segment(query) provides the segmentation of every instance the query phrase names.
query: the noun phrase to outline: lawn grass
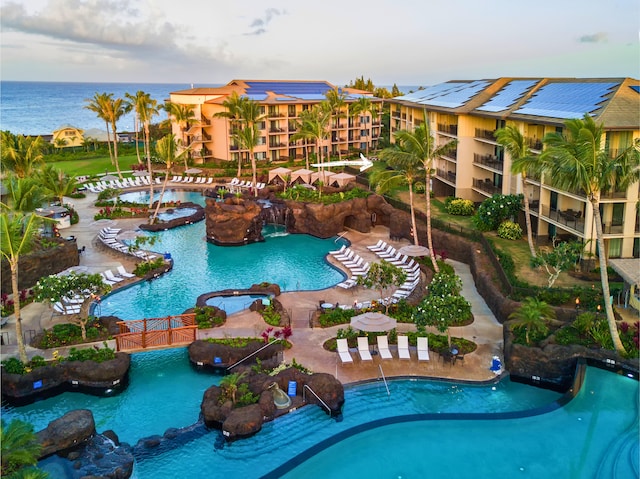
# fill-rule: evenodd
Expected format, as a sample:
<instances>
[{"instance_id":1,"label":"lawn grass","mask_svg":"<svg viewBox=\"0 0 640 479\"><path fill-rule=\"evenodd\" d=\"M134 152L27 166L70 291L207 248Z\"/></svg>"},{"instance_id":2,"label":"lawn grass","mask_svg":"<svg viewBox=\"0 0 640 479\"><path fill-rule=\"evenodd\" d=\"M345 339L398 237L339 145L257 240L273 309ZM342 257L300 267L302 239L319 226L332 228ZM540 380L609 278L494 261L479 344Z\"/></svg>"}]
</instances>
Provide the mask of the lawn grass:
<instances>
[{"instance_id":1,"label":"lawn grass","mask_svg":"<svg viewBox=\"0 0 640 479\"><path fill-rule=\"evenodd\" d=\"M107 171L113 174L116 172L116 168L112 164L108 154L104 156L90 156L71 159L66 159L54 161L47 161L48 164L52 164L58 169L69 175L76 176L95 176L99 174L103 174ZM119 155L118 161L121 171L126 171L131 170L131 166L137 163L137 158L135 154Z\"/></svg>"}]
</instances>

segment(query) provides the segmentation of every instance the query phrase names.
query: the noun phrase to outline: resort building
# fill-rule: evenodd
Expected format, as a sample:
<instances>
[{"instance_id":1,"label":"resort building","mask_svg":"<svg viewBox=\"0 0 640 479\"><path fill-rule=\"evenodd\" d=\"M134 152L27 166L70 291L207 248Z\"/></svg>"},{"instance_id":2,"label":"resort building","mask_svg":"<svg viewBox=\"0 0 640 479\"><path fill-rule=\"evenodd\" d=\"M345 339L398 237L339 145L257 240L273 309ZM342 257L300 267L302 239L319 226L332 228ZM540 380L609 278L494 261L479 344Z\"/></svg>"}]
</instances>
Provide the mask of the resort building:
<instances>
[{"instance_id":1,"label":"resort building","mask_svg":"<svg viewBox=\"0 0 640 479\"><path fill-rule=\"evenodd\" d=\"M233 80L224 86L216 88L194 88L170 93L170 103L192 106L193 118L183 121L171 117L173 133L187 146L191 148L191 155L197 163L215 160L226 160L237 163L239 158L248 158L248 150L241 149L234 137L237 125L232 119L216 116L227 111L224 102L234 93L258 102L262 118L258 125L260 133L259 143L253 151L257 160L275 161L306 158L308 154L316 153L316 141L312 139L292 141L292 136L298 132L301 112L307 110L327 99L326 93L332 90L337 91L342 100L332 115L326 131L326 138L319 140L323 158L345 155L356 152L366 152L376 148L381 132L382 99L375 97L370 92L349 88L339 88L325 81L285 81ZM350 106L367 97L370 101L370 109L357 108L358 113L352 116Z\"/></svg>"},{"instance_id":2,"label":"resort building","mask_svg":"<svg viewBox=\"0 0 640 479\"><path fill-rule=\"evenodd\" d=\"M75 147L82 146L84 141L84 132L82 129L69 125L64 125L53 131L51 142L54 147L59 148Z\"/></svg>"},{"instance_id":3,"label":"resort building","mask_svg":"<svg viewBox=\"0 0 640 479\"><path fill-rule=\"evenodd\" d=\"M511 175L511 159L494 137L495 130L510 125L516 126L528 140L532 152L539 155L543 148L542 138L549 132L562 132L566 119L582 118L586 112L605 127L605 143L612 158L640 137L640 81L629 78L500 78L483 80L449 81L389 100L391 111L390 133L400 130L412 130L424 121L428 122L437 145L457 139L456 149L434 161L433 191L438 196L454 196L479 202L495 194L525 194L530 202L534 236L540 244L554 237L591 241L587 249L595 253L596 238L592 206L582 192L561 190L552 184L551 177L528 177L524 192L519 175ZM635 183L625 191L611 192L600 198L606 253L609 258L640 258L639 184Z\"/></svg>"}]
</instances>

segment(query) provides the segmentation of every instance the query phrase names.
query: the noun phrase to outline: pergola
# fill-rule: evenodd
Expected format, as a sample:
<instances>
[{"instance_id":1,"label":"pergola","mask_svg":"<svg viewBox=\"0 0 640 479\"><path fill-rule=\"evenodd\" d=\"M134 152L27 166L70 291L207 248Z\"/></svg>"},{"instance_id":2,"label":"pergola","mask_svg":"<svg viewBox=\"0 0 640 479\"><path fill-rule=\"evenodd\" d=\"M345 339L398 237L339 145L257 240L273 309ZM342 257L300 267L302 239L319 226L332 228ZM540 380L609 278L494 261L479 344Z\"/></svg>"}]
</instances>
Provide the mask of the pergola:
<instances>
[{"instance_id":1,"label":"pergola","mask_svg":"<svg viewBox=\"0 0 640 479\"><path fill-rule=\"evenodd\" d=\"M291 172L291 183L295 185L297 179L297 183L303 182L301 183L311 184L311 177L314 172L312 170L304 169L305 168L297 170Z\"/></svg>"},{"instance_id":2,"label":"pergola","mask_svg":"<svg viewBox=\"0 0 640 479\"><path fill-rule=\"evenodd\" d=\"M332 176L330 181L333 186L334 182L338 187L342 187L351 182L355 182L356 178L355 175L350 174L346 173L337 173Z\"/></svg>"},{"instance_id":3,"label":"pergola","mask_svg":"<svg viewBox=\"0 0 640 479\"><path fill-rule=\"evenodd\" d=\"M279 167L269 171L268 179L268 183L272 183L278 177L284 184L287 180L287 176L291 175L292 170L283 167Z\"/></svg>"}]
</instances>

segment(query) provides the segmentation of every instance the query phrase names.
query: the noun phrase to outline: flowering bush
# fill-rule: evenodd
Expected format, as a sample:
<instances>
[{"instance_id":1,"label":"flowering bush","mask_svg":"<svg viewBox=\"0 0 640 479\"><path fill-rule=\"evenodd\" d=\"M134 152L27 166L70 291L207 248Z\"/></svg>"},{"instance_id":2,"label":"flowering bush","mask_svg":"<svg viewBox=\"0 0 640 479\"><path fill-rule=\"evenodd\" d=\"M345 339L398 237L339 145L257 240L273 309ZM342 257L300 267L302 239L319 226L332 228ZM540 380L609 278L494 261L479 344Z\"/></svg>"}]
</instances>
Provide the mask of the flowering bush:
<instances>
[{"instance_id":1,"label":"flowering bush","mask_svg":"<svg viewBox=\"0 0 640 479\"><path fill-rule=\"evenodd\" d=\"M484 201L479 207L474 219L475 226L482 231L496 230L501 223L506 220L513 220L517 215L521 207L523 195L508 195L496 194Z\"/></svg>"},{"instance_id":2,"label":"flowering bush","mask_svg":"<svg viewBox=\"0 0 640 479\"><path fill-rule=\"evenodd\" d=\"M497 234L500 238L512 240L517 240L521 238L523 233L522 228L518 224L511 221L505 221L500 224L497 231Z\"/></svg>"},{"instance_id":3,"label":"flowering bush","mask_svg":"<svg viewBox=\"0 0 640 479\"><path fill-rule=\"evenodd\" d=\"M413 316L416 326L434 326L441 332L445 332L451 326L455 326L465 324L471 316L471 305L465 298L459 295L449 294L439 295L429 294L416 309Z\"/></svg>"},{"instance_id":4,"label":"flowering bush","mask_svg":"<svg viewBox=\"0 0 640 479\"><path fill-rule=\"evenodd\" d=\"M452 215L469 216L473 215L475 210L474 203L470 200L449 197L445 202L445 206L447 213Z\"/></svg>"},{"instance_id":5,"label":"flowering bush","mask_svg":"<svg viewBox=\"0 0 640 479\"><path fill-rule=\"evenodd\" d=\"M430 295L438 296L442 296L446 294L459 295L462 288L462 283L461 278L454 274L452 275L445 272L439 272L434 274L432 281L429 286L429 291Z\"/></svg>"},{"instance_id":6,"label":"flowering bush","mask_svg":"<svg viewBox=\"0 0 640 479\"><path fill-rule=\"evenodd\" d=\"M2 317L7 317L14 313L15 307L15 301L9 298L8 294L3 293L0 297L0 313ZM30 303L34 300L34 295L33 290L29 289L29 290L24 289L19 292L20 307L22 307Z\"/></svg>"}]
</instances>

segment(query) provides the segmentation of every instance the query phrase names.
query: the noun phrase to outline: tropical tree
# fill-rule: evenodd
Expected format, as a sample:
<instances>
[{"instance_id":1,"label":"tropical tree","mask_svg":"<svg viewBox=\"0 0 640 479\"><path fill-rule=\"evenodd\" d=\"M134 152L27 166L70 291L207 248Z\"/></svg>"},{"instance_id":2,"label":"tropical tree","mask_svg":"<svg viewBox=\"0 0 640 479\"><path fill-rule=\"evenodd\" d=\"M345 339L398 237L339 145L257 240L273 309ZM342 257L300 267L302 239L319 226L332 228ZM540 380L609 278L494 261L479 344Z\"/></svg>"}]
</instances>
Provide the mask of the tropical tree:
<instances>
[{"instance_id":1,"label":"tropical tree","mask_svg":"<svg viewBox=\"0 0 640 479\"><path fill-rule=\"evenodd\" d=\"M85 299L81 307L80 313L69 316L70 321L80 326L83 341L87 339L86 332L86 325L92 319L88 314L89 308L94 298L108 292L112 288L106 284L100 274L75 273L71 273L63 276L50 275L42 278L35 284L34 291L36 301L53 303L61 301L67 298L84 297Z\"/></svg>"},{"instance_id":2,"label":"tropical tree","mask_svg":"<svg viewBox=\"0 0 640 479\"><path fill-rule=\"evenodd\" d=\"M180 150L184 150L185 155L180 155L184 162L185 170L189 168L187 163L189 156L189 147L186 134L189 127L189 122L196 119L194 111L195 105L193 104L183 104L168 102L166 102L162 108L167 112L170 117L176 122L180 130L181 134L180 142L178 143Z\"/></svg>"},{"instance_id":3,"label":"tropical tree","mask_svg":"<svg viewBox=\"0 0 640 479\"><path fill-rule=\"evenodd\" d=\"M64 205L64 197L68 196L76 190L78 184L75 176L69 176L61 170L56 169L53 165L47 165L37 173L37 178L41 185L47 193L57 200L60 205Z\"/></svg>"},{"instance_id":4,"label":"tropical tree","mask_svg":"<svg viewBox=\"0 0 640 479\"><path fill-rule=\"evenodd\" d=\"M39 180L35 176L22 178L11 175L4 180L4 185L7 191L5 197L6 204L3 204L3 210L5 209L22 213L29 213L34 211L38 208L42 206L46 199L46 193Z\"/></svg>"},{"instance_id":5,"label":"tropical tree","mask_svg":"<svg viewBox=\"0 0 640 479\"><path fill-rule=\"evenodd\" d=\"M526 179L529 172L534 172L539 171L540 163L539 156L533 154L529 148L527 140L517 127L509 125L504 128L499 129L495 132L495 136L498 143L502 145L509 154L511 158L511 172L520 176L522 187L527 235L531 256L536 258L536 252L533 240L528 196L526 193Z\"/></svg>"},{"instance_id":6,"label":"tropical tree","mask_svg":"<svg viewBox=\"0 0 640 479\"><path fill-rule=\"evenodd\" d=\"M54 140L54 145L58 150L59 153L67 144L67 140L63 138L58 138Z\"/></svg>"},{"instance_id":7,"label":"tropical tree","mask_svg":"<svg viewBox=\"0 0 640 479\"><path fill-rule=\"evenodd\" d=\"M422 172L423 164L420 158L408 151L404 150L405 144L398 143L395 145L385 149L380 152L380 158L386 161L393 170L380 170L372 175L372 182L376 184L376 193L382 194L396 187L401 184L407 184L409 189L409 198L413 240L415 245L419 244L414 202L413 184Z\"/></svg>"},{"instance_id":8,"label":"tropical tree","mask_svg":"<svg viewBox=\"0 0 640 479\"><path fill-rule=\"evenodd\" d=\"M586 114L582 119L566 120L564 133L548 133L543 140L546 147L541 156L544 171L549 174L553 185L562 189L572 191L578 190L583 192L590 203L593 211L602 286L605 299L605 309L610 332L615 350L624 354L625 350L619 335L611 303L608 299L610 295L610 291L607 270L607 262L600 209L600 198L603 193L625 190L633 183L640 179L640 142L636 139L634 144L622 150L617 156L611 157L607 148L604 126L596 123L590 115Z\"/></svg>"},{"instance_id":9,"label":"tropical tree","mask_svg":"<svg viewBox=\"0 0 640 479\"><path fill-rule=\"evenodd\" d=\"M187 155L188 149L183 149L180 152L181 147L174 134L170 134L157 141L155 149L156 149L156 155L159 161L165 164L166 168L165 176L162 187L160 196L153 214L150 220L150 224L155 223L164 195L169 179L171 173L171 169L176 162L181 160L183 155Z\"/></svg>"},{"instance_id":10,"label":"tropical tree","mask_svg":"<svg viewBox=\"0 0 640 479\"><path fill-rule=\"evenodd\" d=\"M334 126L337 130L338 155L340 160L342 159L341 150L339 142L339 135L340 133L338 128L340 119L346 117L345 108L347 105L346 101L347 93L336 88L329 90L325 93L326 100L331 117L334 121Z\"/></svg>"},{"instance_id":11,"label":"tropical tree","mask_svg":"<svg viewBox=\"0 0 640 479\"><path fill-rule=\"evenodd\" d=\"M555 319L556 315L555 310L545 302L533 297L529 297L524 299L520 307L509 315L509 319L513 321L511 327L515 330L524 329L525 333L525 341L528 346L530 343L530 336L533 334L544 336L549 332L548 324L551 320Z\"/></svg>"},{"instance_id":12,"label":"tropical tree","mask_svg":"<svg viewBox=\"0 0 640 479\"><path fill-rule=\"evenodd\" d=\"M107 108L106 112L111 126L113 137L113 156L114 162L118 176L122 179L122 174L120 170L118 158L118 146L117 127L117 123L124 114L126 113L125 102L122 98L112 98L107 104Z\"/></svg>"},{"instance_id":13,"label":"tropical tree","mask_svg":"<svg viewBox=\"0 0 640 479\"><path fill-rule=\"evenodd\" d=\"M321 164L320 171L324 170L323 165L322 144L329 135L328 126L331 119L331 111L326 102L322 102L321 104L315 105L309 110L303 110L300 114L296 127L296 132L291 136L290 141L294 142L298 140L314 140L316 145L318 163Z\"/></svg>"},{"instance_id":14,"label":"tropical tree","mask_svg":"<svg viewBox=\"0 0 640 479\"><path fill-rule=\"evenodd\" d=\"M107 134L107 144L111 163L114 164L113 154L111 146L110 125L110 120L108 112L110 108L109 105L113 98L113 94L104 92L102 93L95 93L93 97L89 99L85 99L85 108L97 114L97 117L105 122L105 126Z\"/></svg>"},{"instance_id":15,"label":"tropical tree","mask_svg":"<svg viewBox=\"0 0 640 479\"><path fill-rule=\"evenodd\" d=\"M15 418L8 425L3 418L0 423L0 442L1 454L2 476L7 476L26 466L35 466L41 453L42 447L38 441L32 425Z\"/></svg>"},{"instance_id":16,"label":"tropical tree","mask_svg":"<svg viewBox=\"0 0 640 479\"><path fill-rule=\"evenodd\" d=\"M426 220L427 241L433 267L435 272L439 271L433 246L431 226L431 177L434 159L438 158L452 150L457 145L457 140L452 140L437 147L435 140L429 130L426 114L423 122L415 128L413 132L402 130L396 132L394 136L397 144L404 155L411 156L422 162L422 166L425 174Z\"/></svg>"},{"instance_id":17,"label":"tropical tree","mask_svg":"<svg viewBox=\"0 0 640 479\"><path fill-rule=\"evenodd\" d=\"M562 242L556 245L556 237L553 240L553 248L549 251L542 250L536 257L532 257L532 266L537 267L542 266L548 274L548 287L551 288L561 273L575 266L579 260L585 248L585 244L578 242Z\"/></svg>"},{"instance_id":18,"label":"tropical tree","mask_svg":"<svg viewBox=\"0 0 640 479\"><path fill-rule=\"evenodd\" d=\"M354 117L368 113L371 114L372 120L376 120L378 116L378 110L371 101L370 97L362 96L350 105L350 115ZM369 140L366 143L366 154L368 157L369 151Z\"/></svg>"},{"instance_id":19,"label":"tropical tree","mask_svg":"<svg viewBox=\"0 0 640 479\"><path fill-rule=\"evenodd\" d=\"M31 176L44 162L44 157L43 152L44 146L44 142L41 137L25 137L21 135L15 135L8 131L2 131L0 134L0 157L2 161L2 170L6 170L21 178L25 178Z\"/></svg>"},{"instance_id":20,"label":"tropical tree","mask_svg":"<svg viewBox=\"0 0 640 479\"><path fill-rule=\"evenodd\" d=\"M233 405L237 403L236 394L240 386L240 382L247 374L246 370L246 372L229 374L223 377L220 382L219 385L222 390L225 397L231 400Z\"/></svg>"},{"instance_id":21,"label":"tropical tree","mask_svg":"<svg viewBox=\"0 0 640 479\"><path fill-rule=\"evenodd\" d=\"M406 271L384 260L371 264L367 273L363 276L358 276L357 284L366 286L368 288L376 288L380 293L380 299L382 303L384 289L393 286L400 286L406 281L407 275ZM385 311L387 314L390 302L386 302L386 307Z\"/></svg>"},{"instance_id":22,"label":"tropical tree","mask_svg":"<svg viewBox=\"0 0 640 479\"><path fill-rule=\"evenodd\" d=\"M236 132L234 131L238 128L242 113L244 103L248 100L248 97L240 96L235 90L223 101L222 105L224 106L225 110L212 115L216 118L225 118L229 120L229 127L231 131L231 136L235 138ZM238 155L238 164L237 177L241 177L242 167L242 155Z\"/></svg>"}]
</instances>

